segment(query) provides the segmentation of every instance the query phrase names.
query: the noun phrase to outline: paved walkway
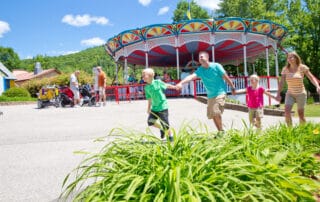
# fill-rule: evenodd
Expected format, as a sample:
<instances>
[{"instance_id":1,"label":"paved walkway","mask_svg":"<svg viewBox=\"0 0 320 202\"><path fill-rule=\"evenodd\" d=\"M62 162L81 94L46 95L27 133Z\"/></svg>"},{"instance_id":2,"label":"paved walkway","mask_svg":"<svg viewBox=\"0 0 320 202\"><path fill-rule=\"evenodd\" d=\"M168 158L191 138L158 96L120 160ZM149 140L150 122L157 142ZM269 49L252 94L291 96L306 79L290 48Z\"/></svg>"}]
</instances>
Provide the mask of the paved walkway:
<instances>
[{"instance_id":1,"label":"paved walkway","mask_svg":"<svg viewBox=\"0 0 320 202\"><path fill-rule=\"evenodd\" d=\"M61 191L61 187L64 177L79 164L83 156L72 153L79 150L96 151L100 149L103 143L95 143L92 141L98 137L107 135L110 130L116 127L126 128L132 130L145 131L147 115L146 110L147 102L143 100L131 102L122 102L118 104L114 102L109 102L106 107L59 108L50 107L43 109L36 109L36 104L32 105L0 106L0 110L4 113L0 118L0 201L21 202L52 201L56 201ZM206 119L206 105L203 104L193 99L181 99L169 99L169 119L172 126L177 130L186 122L195 127L201 122L207 125L209 130L216 131L212 121ZM239 129L243 128L243 122L248 122L247 113L237 111L227 110L223 115L223 119L226 129L234 128ZM263 121L264 127L278 124L284 121L283 117L264 116ZM320 122L320 118L309 119L308 120ZM152 130L157 135L160 133L156 130ZM293 121L297 124L297 118Z\"/></svg>"}]
</instances>

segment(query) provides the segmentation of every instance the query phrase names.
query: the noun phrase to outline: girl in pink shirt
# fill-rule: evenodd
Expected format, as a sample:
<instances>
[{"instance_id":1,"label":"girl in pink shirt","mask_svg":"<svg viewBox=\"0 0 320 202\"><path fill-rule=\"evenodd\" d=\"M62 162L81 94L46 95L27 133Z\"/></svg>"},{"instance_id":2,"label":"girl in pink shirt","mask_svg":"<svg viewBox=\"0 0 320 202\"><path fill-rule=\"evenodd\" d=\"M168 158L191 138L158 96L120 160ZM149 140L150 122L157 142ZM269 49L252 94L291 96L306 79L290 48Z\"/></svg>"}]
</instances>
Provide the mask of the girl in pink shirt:
<instances>
[{"instance_id":1,"label":"girl in pink shirt","mask_svg":"<svg viewBox=\"0 0 320 202\"><path fill-rule=\"evenodd\" d=\"M249 86L245 89L236 91L236 94L245 93L246 93L246 99L248 108L250 125L252 126L256 126L257 128L261 129L261 119L263 116L263 112L264 100L263 95L265 94L275 99L276 97L271 94L271 93L267 91L262 87L259 86L259 77L256 75L251 75L249 79L250 79L250 86Z\"/></svg>"}]
</instances>

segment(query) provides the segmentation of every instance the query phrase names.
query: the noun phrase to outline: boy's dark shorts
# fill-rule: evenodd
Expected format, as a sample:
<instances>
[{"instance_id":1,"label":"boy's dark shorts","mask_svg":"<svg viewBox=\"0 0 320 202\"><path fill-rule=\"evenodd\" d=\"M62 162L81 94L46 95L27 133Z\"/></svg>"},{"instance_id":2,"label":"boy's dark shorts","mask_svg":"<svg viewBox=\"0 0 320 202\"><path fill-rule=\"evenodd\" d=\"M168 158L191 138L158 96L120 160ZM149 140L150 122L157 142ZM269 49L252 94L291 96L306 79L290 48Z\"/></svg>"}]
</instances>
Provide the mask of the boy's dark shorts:
<instances>
[{"instance_id":1,"label":"boy's dark shorts","mask_svg":"<svg viewBox=\"0 0 320 202\"><path fill-rule=\"evenodd\" d=\"M148 120L148 126L154 125L158 118L159 120L160 118L160 122L163 128L163 129L167 130L169 128L169 124L168 115L169 117L168 109L161 111L158 112L152 111L151 112L149 115Z\"/></svg>"}]
</instances>

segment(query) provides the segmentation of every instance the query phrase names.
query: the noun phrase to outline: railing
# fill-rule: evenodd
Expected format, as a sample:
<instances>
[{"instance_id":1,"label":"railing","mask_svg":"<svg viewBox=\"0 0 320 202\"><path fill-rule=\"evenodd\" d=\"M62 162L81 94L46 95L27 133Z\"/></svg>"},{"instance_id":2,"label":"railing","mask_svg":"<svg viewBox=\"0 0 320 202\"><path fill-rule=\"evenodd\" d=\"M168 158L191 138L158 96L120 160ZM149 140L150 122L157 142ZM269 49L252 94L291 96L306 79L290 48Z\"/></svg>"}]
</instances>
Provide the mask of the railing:
<instances>
[{"instance_id":1,"label":"railing","mask_svg":"<svg viewBox=\"0 0 320 202\"><path fill-rule=\"evenodd\" d=\"M269 76L259 76L259 86L262 86L272 94L275 96L276 96L278 89L278 79L277 77ZM230 77L233 82L235 85L236 89L243 89L250 85L250 81L249 77L243 76L239 77ZM267 96L264 96L264 104L267 105L275 105L279 104L279 102L274 100ZM236 95L235 96L231 95L229 97L237 100L241 103L245 104L246 103L246 99L245 95L240 95ZM230 86L227 86L227 92L230 93L231 93L231 91Z\"/></svg>"},{"instance_id":2,"label":"railing","mask_svg":"<svg viewBox=\"0 0 320 202\"><path fill-rule=\"evenodd\" d=\"M145 93L144 88L146 84L132 84L128 85L108 86L106 92L107 100L119 102L120 101L129 101L134 100L145 99ZM183 96L191 96L195 98L199 95L207 95L206 90L201 80L197 79L188 83L184 88L186 88L184 91ZM264 76L260 76L259 85L267 89L275 94L278 88L278 81L277 77ZM249 77L243 76L239 77L230 77L234 84L236 89L243 89L247 87L250 83ZM178 97L182 96L181 91L171 90L173 89L166 89L165 93L167 97ZM231 88L228 84L226 90L229 95L231 92ZM169 83L173 85L176 84L181 80L175 80ZM273 104L269 98L269 105Z\"/></svg>"}]
</instances>

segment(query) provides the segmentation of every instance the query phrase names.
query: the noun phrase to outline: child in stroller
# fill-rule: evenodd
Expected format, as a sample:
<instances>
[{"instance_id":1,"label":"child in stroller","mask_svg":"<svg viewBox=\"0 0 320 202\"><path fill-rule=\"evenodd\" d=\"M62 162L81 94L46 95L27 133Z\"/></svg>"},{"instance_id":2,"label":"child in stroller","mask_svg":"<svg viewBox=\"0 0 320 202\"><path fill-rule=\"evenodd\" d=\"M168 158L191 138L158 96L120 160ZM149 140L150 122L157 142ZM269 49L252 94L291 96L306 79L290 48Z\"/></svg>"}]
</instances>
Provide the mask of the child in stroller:
<instances>
[{"instance_id":1,"label":"child in stroller","mask_svg":"<svg viewBox=\"0 0 320 202\"><path fill-rule=\"evenodd\" d=\"M94 106L96 103L96 99L94 93L95 93L89 84L81 85L79 89L81 97L80 104L82 107L84 104L88 104L88 106Z\"/></svg>"},{"instance_id":2,"label":"child in stroller","mask_svg":"<svg viewBox=\"0 0 320 202\"><path fill-rule=\"evenodd\" d=\"M66 105L70 105L72 107L74 106L73 97L74 95L71 89L67 86L61 86L59 89L59 95L60 105L61 107L65 107Z\"/></svg>"}]
</instances>

